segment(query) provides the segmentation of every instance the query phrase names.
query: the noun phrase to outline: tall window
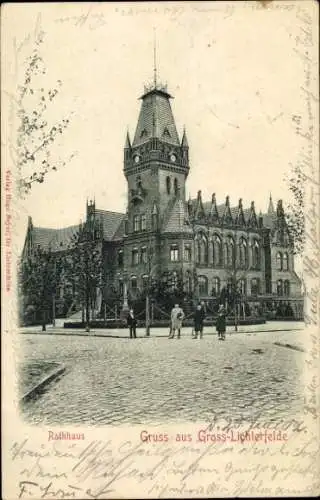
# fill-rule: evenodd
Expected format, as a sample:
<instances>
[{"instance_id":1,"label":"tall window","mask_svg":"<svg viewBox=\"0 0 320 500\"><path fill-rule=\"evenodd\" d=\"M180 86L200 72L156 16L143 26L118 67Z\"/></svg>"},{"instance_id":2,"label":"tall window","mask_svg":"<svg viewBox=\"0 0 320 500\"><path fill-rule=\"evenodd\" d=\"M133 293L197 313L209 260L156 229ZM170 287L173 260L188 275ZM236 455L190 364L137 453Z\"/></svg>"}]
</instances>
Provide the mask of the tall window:
<instances>
[{"instance_id":1,"label":"tall window","mask_svg":"<svg viewBox=\"0 0 320 500\"><path fill-rule=\"evenodd\" d=\"M137 290L137 280L136 276L132 276L131 279L131 288L133 291Z\"/></svg>"},{"instance_id":2,"label":"tall window","mask_svg":"<svg viewBox=\"0 0 320 500\"><path fill-rule=\"evenodd\" d=\"M132 265L138 265L139 263L139 253L137 248L136 248L132 250Z\"/></svg>"},{"instance_id":3,"label":"tall window","mask_svg":"<svg viewBox=\"0 0 320 500\"><path fill-rule=\"evenodd\" d=\"M141 250L141 261L143 264L147 263L147 249L146 247L142 247Z\"/></svg>"},{"instance_id":4,"label":"tall window","mask_svg":"<svg viewBox=\"0 0 320 500\"><path fill-rule=\"evenodd\" d=\"M279 251L276 256L276 266L278 271L281 271L282 269L282 255Z\"/></svg>"},{"instance_id":5,"label":"tall window","mask_svg":"<svg viewBox=\"0 0 320 500\"><path fill-rule=\"evenodd\" d=\"M241 295L246 295L246 280L244 279L240 279L238 282L237 286L238 290Z\"/></svg>"},{"instance_id":6,"label":"tall window","mask_svg":"<svg viewBox=\"0 0 320 500\"><path fill-rule=\"evenodd\" d=\"M119 250L118 253L118 266L121 266L119 267L123 266L123 250Z\"/></svg>"},{"instance_id":7,"label":"tall window","mask_svg":"<svg viewBox=\"0 0 320 500\"><path fill-rule=\"evenodd\" d=\"M171 245L170 250L170 261L173 262L178 261L179 259L179 254L178 245Z\"/></svg>"},{"instance_id":8,"label":"tall window","mask_svg":"<svg viewBox=\"0 0 320 500\"><path fill-rule=\"evenodd\" d=\"M146 215L144 214L142 215L141 216L141 231L145 231L146 229Z\"/></svg>"},{"instance_id":9,"label":"tall window","mask_svg":"<svg viewBox=\"0 0 320 500\"><path fill-rule=\"evenodd\" d=\"M283 255L283 271L288 271L288 253L285 252Z\"/></svg>"},{"instance_id":10,"label":"tall window","mask_svg":"<svg viewBox=\"0 0 320 500\"><path fill-rule=\"evenodd\" d=\"M122 280L119 280L119 294L122 296L124 292L124 285Z\"/></svg>"},{"instance_id":11,"label":"tall window","mask_svg":"<svg viewBox=\"0 0 320 500\"><path fill-rule=\"evenodd\" d=\"M189 270L188 272L187 270L186 275L186 292L188 293L192 293L192 276Z\"/></svg>"},{"instance_id":12,"label":"tall window","mask_svg":"<svg viewBox=\"0 0 320 500\"><path fill-rule=\"evenodd\" d=\"M226 267L231 268L233 267L234 263L234 242L232 238L230 237L228 237L226 242L225 245L225 263Z\"/></svg>"},{"instance_id":13,"label":"tall window","mask_svg":"<svg viewBox=\"0 0 320 500\"><path fill-rule=\"evenodd\" d=\"M239 265L241 269L246 269L247 267L247 243L245 239L244 238L240 238L239 245Z\"/></svg>"},{"instance_id":14,"label":"tall window","mask_svg":"<svg viewBox=\"0 0 320 500\"><path fill-rule=\"evenodd\" d=\"M203 234L201 234L197 236L196 244L197 254L197 263L203 265L207 264L208 260L208 245L206 236Z\"/></svg>"},{"instance_id":15,"label":"tall window","mask_svg":"<svg viewBox=\"0 0 320 500\"><path fill-rule=\"evenodd\" d=\"M220 237L217 235L216 234L213 238L212 244L213 258L213 264L214 266L218 266L222 265L222 243Z\"/></svg>"},{"instance_id":16,"label":"tall window","mask_svg":"<svg viewBox=\"0 0 320 500\"><path fill-rule=\"evenodd\" d=\"M179 190L178 181L176 177L174 180L174 191L175 195L177 195Z\"/></svg>"},{"instance_id":17,"label":"tall window","mask_svg":"<svg viewBox=\"0 0 320 500\"><path fill-rule=\"evenodd\" d=\"M184 248L184 259L186 262L190 262L192 257L191 249L191 245L185 245Z\"/></svg>"},{"instance_id":18,"label":"tall window","mask_svg":"<svg viewBox=\"0 0 320 500\"><path fill-rule=\"evenodd\" d=\"M134 232L138 232L139 230L139 215L135 215L134 218Z\"/></svg>"},{"instance_id":19,"label":"tall window","mask_svg":"<svg viewBox=\"0 0 320 500\"><path fill-rule=\"evenodd\" d=\"M282 296L283 294L283 283L281 279L277 281L277 294L278 296Z\"/></svg>"},{"instance_id":20,"label":"tall window","mask_svg":"<svg viewBox=\"0 0 320 500\"><path fill-rule=\"evenodd\" d=\"M251 295L257 295L259 294L259 290L260 286L259 279L257 278L253 278L251 281Z\"/></svg>"},{"instance_id":21,"label":"tall window","mask_svg":"<svg viewBox=\"0 0 320 500\"><path fill-rule=\"evenodd\" d=\"M290 297L290 283L287 279L286 281L285 279L283 289L284 295L288 297L289 295Z\"/></svg>"},{"instance_id":22,"label":"tall window","mask_svg":"<svg viewBox=\"0 0 320 500\"><path fill-rule=\"evenodd\" d=\"M252 265L254 269L259 269L260 267L260 246L257 240L255 240L252 245Z\"/></svg>"},{"instance_id":23,"label":"tall window","mask_svg":"<svg viewBox=\"0 0 320 500\"><path fill-rule=\"evenodd\" d=\"M167 194L170 194L171 190L171 179L168 175L166 178L166 186Z\"/></svg>"},{"instance_id":24,"label":"tall window","mask_svg":"<svg viewBox=\"0 0 320 500\"><path fill-rule=\"evenodd\" d=\"M201 295L208 295L208 281L206 277L204 276L200 276L198 277L199 293Z\"/></svg>"},{"instance_id":25,"label":"tall window","mask_svg":"<svg viewBox=\"0 0 320 500\"><path fill-rule=\"evenodd\" d=\"M218 277L214 277L216 278L213 278L213 282L212 295L214 296L218 296L220 293L220 279Z\"/></svg>"}]
</instances>

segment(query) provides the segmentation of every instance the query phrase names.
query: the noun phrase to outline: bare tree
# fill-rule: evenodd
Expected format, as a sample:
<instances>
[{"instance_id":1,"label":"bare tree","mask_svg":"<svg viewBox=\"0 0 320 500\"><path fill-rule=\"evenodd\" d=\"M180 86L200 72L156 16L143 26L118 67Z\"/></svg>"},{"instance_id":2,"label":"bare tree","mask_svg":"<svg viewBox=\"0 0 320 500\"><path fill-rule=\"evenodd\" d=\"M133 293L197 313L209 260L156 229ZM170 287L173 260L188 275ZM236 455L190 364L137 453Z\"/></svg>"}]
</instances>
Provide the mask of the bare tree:
<instances>
[{"instance_id":1,"label":"bare tree","mask_svg":"<svg viewBox=\"0 0 320 500\"><path fill-rule=\"evenodd\" d=\"M286 178L287 183L292 196L292 201L289 205L286 215L286 220L290 234L293 239L294 247L294 254L300 254L303 252L305 240L305 218L304 214L305 202L305 187L306 177L302 170L300 163L296 165L291 165L291 172Z\"/></svg>"},{"instance_id":2,"label":"bare tree","mask_svg":"<svg viewBox=\"0 0 320 500\"><path fill-rule=\"evenodd\" d=\"M17 139L17 146L14 153L18 176L18 189L21 196L29 193L34 182L42 183L45 177L50 171L54 171L63 166L75 155L73 154L66 160L54 157L52 147L59 137L69 125L71 112L68 116L61 119L50 118L50 113L54 118L53 108L56 97L60 91L62 86L61 80L57 80L53 87L47 88L43 80L47 72L44 60L41 54L41 47L44 42L44 33L40 30L35 40L32 54L27 57L25 63L24 81L18 87L18 94L15 102L17 109L18 122Z\"/></svg>"},{"instance_id":3,"label":"bare tree","mask_svg":"<svg viewBox=\"0 0 320 500\"><path fill-rule=\"evenodd\" d=\"M85 317L86 331L90 331L90 310L95 303L97 290L102 288L103 284L102 275L102 261L101 242L96 238L94 233L87 223L80 227L78 234L74 234L70 248L70 252L68 256L68 262L66 268L66 276L68 281L72 284L85 308Z\"/></svg>"}]
</instances>

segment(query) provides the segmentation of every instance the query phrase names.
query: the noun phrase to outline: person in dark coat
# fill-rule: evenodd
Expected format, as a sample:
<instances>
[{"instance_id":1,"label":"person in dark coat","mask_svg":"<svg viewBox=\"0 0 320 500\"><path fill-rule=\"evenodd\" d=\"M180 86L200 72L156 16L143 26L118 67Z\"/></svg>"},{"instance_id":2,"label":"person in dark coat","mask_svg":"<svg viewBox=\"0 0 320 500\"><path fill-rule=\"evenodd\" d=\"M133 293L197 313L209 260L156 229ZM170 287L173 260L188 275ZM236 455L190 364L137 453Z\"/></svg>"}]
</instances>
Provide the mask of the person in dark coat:
<instances>
[{"instance_id":1,"label":"person in dark coat","mask_svg":"<svg viewBox=\"0 0 320 500\"><path fill-rule=\"evenodd\" d=\"M193 338L197 339L199 333L199 338L201 339L203 335L203 323L205 315L205 312L203 307L202 304L198 304L195 311L194 316L194 334Z\"/></svg>"},{"instance_id":2,"label":"person in dark coat","mask_svg":"<svg viewBox=\"0 0 320 500\"><path fill-rule=\"evenodd\" d=\"M216 329L218 333L218 339L221 340L225 340L226 324L226 314L223 305L220 305L219 307L218 316L216 324Z\"/></svg>"},{"instance_id":3,"label":"person in dark coat","mask_svg":"<svg viewBox=\"0 0 320 500\"><path fill-rule=\"evenodd\" d=\"M127 325L129 329L130 334L130 338L136 338L136 329L137 321L134 314L133 310L131 309L127 317Z\"/></svg>"},{"instance_id":4,"label":"person in dark coat","mask_svg":"<svg viewBox=\"0 0 320 500\"><path fill-rule=\"evenodd\" d=\"M200 337L201 339L203 335L204 321L206 315L206 311L205 304L203 301L200 303L201 307L201 317L202 315L201 324Z\"/></svg>"}]
</instances>

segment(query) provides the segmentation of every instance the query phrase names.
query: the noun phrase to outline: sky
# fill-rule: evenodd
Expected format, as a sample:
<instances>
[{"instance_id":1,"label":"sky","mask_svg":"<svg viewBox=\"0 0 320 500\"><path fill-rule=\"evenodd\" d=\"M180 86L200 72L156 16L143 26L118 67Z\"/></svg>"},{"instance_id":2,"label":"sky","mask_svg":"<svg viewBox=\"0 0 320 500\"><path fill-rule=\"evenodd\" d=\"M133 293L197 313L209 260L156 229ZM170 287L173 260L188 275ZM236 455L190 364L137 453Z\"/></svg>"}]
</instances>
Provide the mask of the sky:
<instances>
[{"instance_id":1,"label":"sky","mask_svg":"<svg viewBox=\"0 0 320 500\"><path fill-rule=\"evenodd\" d=\"M47 72L41 84L47 89L57 80L62 80L62 87L50 111L52 120L72 115L70 125L54 147L54 153L64 159L74 156L64 167L48 174L43 184L35 184L19 208L19 239L24 240L28 214L32 217L34 226L61 227L76 224L84 218L87 198L94 198L99 208L123 212L126 208L126 182L123 173L123 149L127 129L132 139L136 127L144 85L152 82L154 30L156 34L158 80L168 84L168 90L175 97L171 102L180 139L185 125L190 149L190 173L187 182L187 196L195 197L200 189L204 201L211 199L212 193L216 193L217 202L222 203L229 194L231 205L237 205L241 196L245 208L254 200L257 212L267 210L270 192L275 203L281 198L286 206L289 196L285 176L298 160L302 145L296 133L293 116L307 114L301 88L304 78L302 61L295 51L299 29L297 22L298 7L285 8L286 2L281 2L283 7L264 7L254 2L218 2L154 3L108 4L93 3L37 4L16 4L14 9L4 11L4 18L9 20L10 28L2 34L11 52L14 36L20 49L13 54L17 64L16 72L8 57L5 68L8 82L14 87L24 76L24 60L32 51L34 34L40 24L45 34L41 49Z\"/></svg>"}]
</instances>

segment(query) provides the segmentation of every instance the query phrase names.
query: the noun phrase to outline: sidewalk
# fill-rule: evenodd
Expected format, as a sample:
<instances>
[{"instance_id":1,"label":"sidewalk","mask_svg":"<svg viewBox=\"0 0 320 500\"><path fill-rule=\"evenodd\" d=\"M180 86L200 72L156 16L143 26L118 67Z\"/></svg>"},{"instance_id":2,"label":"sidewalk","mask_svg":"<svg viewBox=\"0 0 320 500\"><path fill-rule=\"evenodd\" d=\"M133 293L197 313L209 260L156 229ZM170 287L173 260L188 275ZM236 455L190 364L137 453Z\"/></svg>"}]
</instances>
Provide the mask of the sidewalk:
<instances>
[{"instance_id":1,"label":"sidewalk","mask_svg":"<svg viewBox=\"0 0 320 500\"><path fill-rule=\"evenodd\" d=\"M57 326L47 325L47 329L43 332L41 326L24 327L19 329L19 333L24 334L60 335L93 336L99 337L122 338L129 338L128 328L120 329L90 329L90 332L86 332L84 328L75 329L63 328L63 326ZM304 323L300 322L270 322L259 325L248 325L238 326L238 331L236 332L233 326L227 326L227 333L238 334L242 333L251 334L270 332L279 332L302 331L304 328ZM169 333L169 328L150 327L150 337L168 337ZM206 326L204 329L204 335L216 335L216 331L214 326ZM182 329L181 336L186 337L191 337L192 327L186 327ZM137 337L146 337L145 328L137 328Z\"/></svg>"}]
</instances>

